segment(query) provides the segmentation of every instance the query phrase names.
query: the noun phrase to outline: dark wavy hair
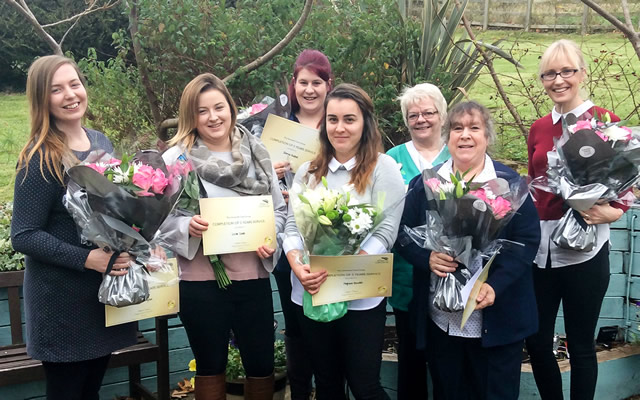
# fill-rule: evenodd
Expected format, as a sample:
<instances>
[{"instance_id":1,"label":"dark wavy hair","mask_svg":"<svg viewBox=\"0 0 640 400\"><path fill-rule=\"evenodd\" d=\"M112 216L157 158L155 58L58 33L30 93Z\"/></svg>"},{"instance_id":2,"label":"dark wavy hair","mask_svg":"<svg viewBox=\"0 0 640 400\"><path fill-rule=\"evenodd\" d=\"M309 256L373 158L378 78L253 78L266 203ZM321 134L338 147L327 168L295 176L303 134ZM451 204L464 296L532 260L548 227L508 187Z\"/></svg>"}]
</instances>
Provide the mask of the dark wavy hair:
<instances>
[{"instance_id":1,"label":"dark wavy hair","mask_svg":"<svg viewBox=\"0 0 640 400\"><path fill-rule=\"evenodd\" d=\"M333 81L331 65L327 57L320 51L312 49L306 49L301 52L294 63L294 73L288 88L288 95L291 102L292 112L296 113L300 108L295 92L295 86L296 80L300 71L305 68L311 71L317 75L327 83L327 92L332 90Z\"/></svg>"},{"instance_id":2,"label":"dark wavy hair","mask_svg":"<svg viewBox=\"0 0 640 400\"><path fill-rule=\"evenodd\" d=\"M377 162L378 154L383 151L382 138L374 111L373 102L367 93L361 88L352 84L343 83L334 88L327 96L324 103L325 112L321 125L319 137L320 141L320 150L318 156L310 163L309 171L315 178L316 182L320 182L321 178L327 175L329 162L335 155L335 150L329 140L326 125L326 111L329 101L337 99L345 99L352 100L358 105L363 117L363 130L356 156L356 165L351 171L350 183L354 185L357 192L362 194L365 190Z\"/></svg>"}]
</instances>

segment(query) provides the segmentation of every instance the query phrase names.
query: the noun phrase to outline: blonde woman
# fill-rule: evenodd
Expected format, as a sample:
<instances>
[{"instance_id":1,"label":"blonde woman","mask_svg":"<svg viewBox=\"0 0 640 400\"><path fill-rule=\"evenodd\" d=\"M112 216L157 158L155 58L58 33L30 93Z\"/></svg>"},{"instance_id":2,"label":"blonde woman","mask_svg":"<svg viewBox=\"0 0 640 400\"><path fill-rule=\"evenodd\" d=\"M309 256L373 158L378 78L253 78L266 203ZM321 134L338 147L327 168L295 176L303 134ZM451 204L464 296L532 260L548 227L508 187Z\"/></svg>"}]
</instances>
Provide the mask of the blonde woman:
<instances>
[{"instance_id":1,"label":"blonde woman","mask_svg":"<svg viewBox=\"0 0 640 400\"><path fill-rule=\"evenodd\" d=\"M233 330L247 376L245 399L270 400L273 395L274 338L273 325L273 308L269 275L273 268L274 249L264 245L254 251L220 255L220 259L232 284L223 289L216 284L214 271L208 257L203 254L201 238L209 223L199 215L191 216L173 217L164 224L178 229L180 234L172 247L179 257L181 317L197 362L195 389L198 400L225 400L225 372L228 352L229 332ZM278 233L283 230L286 217L286 204L279 189L278 180L267 151L263 144L242 126L236 123L236 106L223 82L213 74L201 74L186 85L180 101L178 133L169 143L172 147L162 156L170 163L181 157L192 163L201 185L201 198L272 195Z\"/></svg>"},{"instance_id":2,"label":"blonde woman","mask_svg":"<svg viewBox=\"0 0 640 400\"><path fill-rule=\"evenodd\" d=\"M609 283L609 224L622 216L624 207L612 203L598 204L585 212L581 212L587 224L595 224L598 246L588 253L557 247L550 239L550 235L565 212L567 206L561 197L548 193L542 192L537 194L536 208L540 217L542 240L534 262L533 275L537 301L540 330L526 341L536 382L542 399L563 399L561 375L553 353L553 338L557 314L561 300L563 305L564 323L570 348L571 380L571 399L589 400L594 398L598 369L594 342L595 330L602 302ZM586 79L586 64L581 51L573 41L559 40L550 45L541 58L539 71L542 84L547 94L554 104L551 113L535 121L528 136L529 176L535 178L547 175L547 153L554 145L553 139L562 136L562 117L570 113L577 117L586 116L602 118L608 111L583 98L580 92L581 83ZM613 121L619 121L618 117L609 112Z\"/></svg>"},{"instance_id":3,"label":"blonde woman","mask_svg":"<svg viewBox=\"0 0 640 400\"><path fill-rule=\"evenodd\" d=\"M114 151L111 143L102 133L83 127L82 120L86 112L88 99L81 72L72 60L61 56L46 56L38 59L30 67L27 80L27 94L30 111L31 133L19 156L15 183L14 204L11 232L12 243L15 250L26 255L26 265L24 283L24 299L28 354L44 364L47 400L96 400L110 356L113 351L136 343L136 331L134 323L105 328L104 305L98 302L98 289L112 253L82 245L75 223L63 205L62 199L66 191L67 169L85 158L94 150ZM110 275L125 275L130 256L123 252L117 259ZM73 385L67 384L70 376L75 380Z\"/></svg>"}]
</instances>

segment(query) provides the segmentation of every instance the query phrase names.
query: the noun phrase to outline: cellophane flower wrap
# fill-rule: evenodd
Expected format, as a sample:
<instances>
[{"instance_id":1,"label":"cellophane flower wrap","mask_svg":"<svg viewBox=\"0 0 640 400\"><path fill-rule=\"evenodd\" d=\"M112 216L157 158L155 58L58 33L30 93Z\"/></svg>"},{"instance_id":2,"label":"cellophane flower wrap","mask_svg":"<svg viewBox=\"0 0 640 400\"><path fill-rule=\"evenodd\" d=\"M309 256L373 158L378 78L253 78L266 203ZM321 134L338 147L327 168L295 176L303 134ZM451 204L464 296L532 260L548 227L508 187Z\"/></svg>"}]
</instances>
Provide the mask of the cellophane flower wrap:
<instances>
[{"instance_id":1,"label":"cellophane flower wrap","mask_svg":"<svg viewBox=\"0 0 640 400\"><path fill-rule=\"evenodd\" d=\"M450 255L460 264L455 273L448 273L446 277L438 277L433 302L438 309L449 312L463 311L465 302L460 292L472 275L470 267L477 264L481 267L483 258L489 258L501 248L505 241L498 239L501 231L508 223L528 196L528 187L524 178L519 177L510 181L503 178L501 172L496 170L497 178L482 183L464 182L465 174L451 174L450 181L444 180L435 169L425 169L422 174L427 203L426 224L411 228L403 226L400 235L400 243L405 245L411 241L426 249Z\"/></svg>"},{"instance_id":2,"label":"cellophane flower wrap","mask_svg":"<svg viewBox=\"0 0 640 400\"><path fill-rule=\"evenodd\" d=\"M125 276L112 276L108 274L112 266L110 262L99 289L98 297L100 302L118 307L141 303L149 297L149 275L146 269L170 271L170 267L166 262L163 250L158 246L162 241L157 233L159 228L174 206L182 190L184 174L180 168L165 164L157 151L140 151L130 159L125 156L120 160L102 151L93 151L82 164L70 168L67 172L70 178L64 200L64 204L78 226L82 242L87 244L91 243L107 251L126 252L135 257Z\"/></svg>"},{"instance_id":3,"label":"cellophane flower wrap","mask_svg":"<svg viewBox=\"0 0 640 400\"><path fill-rule=\"evenodd\" d=\"M287 95L281 94L275 99L269 96L265 96L262 100L240 110L237 117L238 122L248 129L254 136L261 137L268 115L273 114L285 118L289 118L291 111L291 106Z\"/></svg>"},{"instance_id":4,"label":"cellophane flower wrap","mask_svg":"<svg viewBox=\"0 0 640 400\"><path fill-rule=\"evenodd\" d=\"M385 198L379 198L379 204L375 205L359 203L350 193L354 190L353 185L345 185L340 190L330 189L324 176L321 183L312 188L305 185L294 184L291 190L291 200L297 227L304 244L304 259L299 261L309 263L309 255L325 255L336 256L357 254L361 244L371 233L383 218L381 210ZM303 295L303 305L304 313L308 318L321 322L328 322L339 319L346 314L349 302L340 302L313 307L311 295L305 291Z\"/></svg>"},{"instance_id":5,"label":"cellophane flower wrap","mask_svg":"<svg viewBox=\"0 0 640 400\"><path fill-rule=\"evenodd\" d=\"M596 204L614 201L624 204L632 204L635 199L630 190L640 179L640 132L623 126L618 122L612 122L609 113L604 115L603 120L599 120L587 111L579 119L570 113L562 120L563 134L558 138L554 138L554 149L547 153L548 163L547 176L536 178L531 182L534 188L561 196L570 207L551 234L552 240L558 247L587 252L597 247L596 227L586 223L579 212L588 210Z\"/></svg>"}]
</instances>

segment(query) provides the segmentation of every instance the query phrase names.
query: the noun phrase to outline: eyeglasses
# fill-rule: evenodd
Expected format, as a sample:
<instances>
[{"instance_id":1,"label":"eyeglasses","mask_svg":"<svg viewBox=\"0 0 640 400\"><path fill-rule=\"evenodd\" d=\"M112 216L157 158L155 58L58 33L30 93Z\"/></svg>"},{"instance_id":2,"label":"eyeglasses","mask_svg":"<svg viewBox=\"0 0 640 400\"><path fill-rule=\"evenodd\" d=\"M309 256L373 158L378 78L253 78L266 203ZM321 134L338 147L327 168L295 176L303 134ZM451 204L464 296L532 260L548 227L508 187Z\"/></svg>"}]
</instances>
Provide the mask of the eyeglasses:
<instances>
[{"instance_id":1,"label":"eyeglasses","mask_svg":"<svg viewBox=\"0 0 640 400\"><path fill-rule=\"evenodd\" d=\"M579 69L564 69L559 72L552 71L548 71L540 75L541 79L545 81L552 81L556 79L558 75L565 79L572 77L575 73L579 71Z\"/></svg>"},{"instance_id":2,"label":"eyeglasses","mask_svg":"<svg viewBox=\"0 0 640 400\"><path fill-rule=\"evenodd\" d=\"M434 117L438 114L438 110L422 110L424 111L408 113L407 118L408 122L414 122L418 120L421 115L424 119L430 119Z\"/></svg>"}]
</instances>

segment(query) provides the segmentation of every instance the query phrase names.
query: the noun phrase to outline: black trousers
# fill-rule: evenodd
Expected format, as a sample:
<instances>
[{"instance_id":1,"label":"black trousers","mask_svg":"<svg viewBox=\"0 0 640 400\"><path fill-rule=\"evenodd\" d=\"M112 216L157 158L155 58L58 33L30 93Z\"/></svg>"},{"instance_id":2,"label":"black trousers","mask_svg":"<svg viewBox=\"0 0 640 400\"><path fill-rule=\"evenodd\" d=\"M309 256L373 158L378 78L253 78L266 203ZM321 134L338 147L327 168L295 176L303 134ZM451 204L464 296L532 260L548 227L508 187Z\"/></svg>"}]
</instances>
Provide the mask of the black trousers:
<instances>
[{"instance_id":1,"label":"black trousers","mask_svg":"<svg viewBox=\"0 0 640 400\"><path fill-rule=\"evenodd\" d=\"M284 253L280 258L273 272L277 285L283 314L285 322L285 335L288 337L302 337L302 331L296 313L296 309L297 305L291 301L291 293L292 289L291 282L291 269Z\"/></svg>"},{"instance_id":2,"label":"black trousers","mask_svg":"<svg viewBox=\"0 0 640 400\"><path fill-rule=\"evenodd\" d=\"M94 359L75 362L42 362L44 368L46 379L46 396L47 400L98 400L100 387L110 359L110 355Z\"/></svg>"},{"instance_id":3,"label":"black trousers","mask_svg":"<svg viewBox=\"0 0 640 400\"><path fill-rule=\"evenodd\" d=\"M309 345L315 378L317 400L338 400L345 399L345 391L344 382L345 378L353 395L356 400L388 400L389 397L382 387L380 381L381 356L384 342L384 330L386 315L386 299L380 305L368 310L359 311L349 310L345 316L335 321L324 323L314 321L304 316L302 307L298 305L296 310L300 319L304 337Z\"/></svg>"},{"instance_id":4,"label":"black trousers","mask_svg":"<svg viewBox=\"0 0 640 400\"><path fill-rule=\"evenodd\" d=\"M180 317L185 328L196 361L197 375L206 376L222 374L226 369L230 331L232 330L248 377L262 377L272 375L274 367L274 352L273 305L269 278L243 281L235 281L225 289L220 289L215 281L180 281Z\"/></svg>"},{"instance_id":5,"label":"black trousers","mask_svg":"<svg viewBox=\"0 0 640 400\"><path fill-rule=\"evenodd\" d=\"M467 338L452 336L440 329L433 321L429 320L428 324L429 349L428 353L429 369L431 373L434 386L434 396L444 400L517 400L519 395L521 362L522 358L523 340L509 344L486 348L481 346L481 338Z\"/></svg>"},{"instance_id":6,"label":"black trousers","mask_svg":"<svg viewBox=\"0 0 640 400\"><path fill-rule=\"evenodd\" d=\"M415 399L428 400L427 379L427 368L425 351L416 349L416 336L414 331L410 325L410 313L394 308L395 321L398 340L398 361L397 400L408 400Z\"/></svg>"},{"instance_id":7,"label":"black trousers","mask_svg":"<svg viewBox=\"0 0 640 400\"><path fill-rule=\"evenodd\" d=\"M583 263L557 268L538 268L535 264L533 276L539 316L539 332L528 338L526 342L536 383L542 399L547 400L563 399L561 376L557 362L553 354L553 337L555 330L555 324L560 302L562 301L565 327L570 358L571 372L570 399L588 400L594 398L598 369L595 347L595 330L601 307L610 279L608 252L609 246L606 242L595 257Z\"/></svg>"}]
</instances>

